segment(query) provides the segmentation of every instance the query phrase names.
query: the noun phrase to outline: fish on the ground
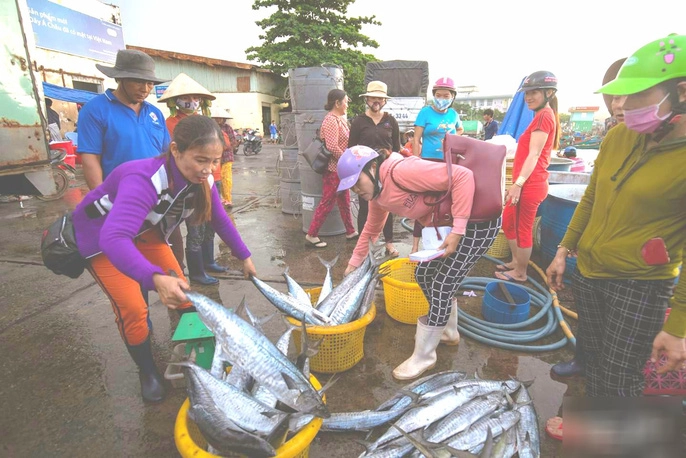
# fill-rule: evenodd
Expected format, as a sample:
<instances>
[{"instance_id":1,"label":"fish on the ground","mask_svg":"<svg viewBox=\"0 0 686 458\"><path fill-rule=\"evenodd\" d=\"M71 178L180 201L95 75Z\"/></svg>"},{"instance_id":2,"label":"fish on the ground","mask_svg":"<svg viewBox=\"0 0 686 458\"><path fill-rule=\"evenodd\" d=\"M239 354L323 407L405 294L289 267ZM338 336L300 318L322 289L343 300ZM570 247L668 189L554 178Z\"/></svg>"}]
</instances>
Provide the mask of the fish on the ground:
<instances>
[{"instance_id":1,"label":"fish on the ground","mask_svg":"<svg viewBox=\"0 0 686 458\"><path fill-rule=\"evenodd\" d=\"M527 388L524 385L517 394L515 401L517 405L517 409L521 414L519 423L517 425L517 448L520 458L540 458L540 440L537 415Z\"/></svg>"}]
</instances>

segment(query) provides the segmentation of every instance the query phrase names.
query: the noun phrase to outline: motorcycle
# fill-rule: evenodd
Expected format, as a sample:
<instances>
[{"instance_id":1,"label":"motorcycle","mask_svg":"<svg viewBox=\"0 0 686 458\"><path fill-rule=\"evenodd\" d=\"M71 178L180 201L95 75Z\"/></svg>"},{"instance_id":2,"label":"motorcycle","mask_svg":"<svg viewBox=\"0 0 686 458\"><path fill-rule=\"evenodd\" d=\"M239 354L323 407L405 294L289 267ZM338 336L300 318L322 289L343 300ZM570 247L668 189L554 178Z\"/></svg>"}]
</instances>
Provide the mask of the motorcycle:
<instances>
[{"instance_id":1,"label":"motorcycle","mask_svg":"<svg viewBox=\"0 0 686 458\"><path fill-rule=\"evenodd\" d=\"M244 131L243 138L243 151L244 155L256 155L261 151L262 147L262 138L259 134L258 129L249 129L246 131Z\"/></svg>"},{"instance_id":2,"label":"motorcycle","mask_svg":"<svg viewBox=\"0 0 686 458\"><path fill-rule=\"evenodd\" d=\"M67 155L67 151L63 149L50 150L49 158L56 187L56 192L51 194L43 195L37 195L36 198L43 201L53 201L62 198L69 188L70 180L75 178L76 170L74 167L64 161Z\"/></svg>"}]
</instances>

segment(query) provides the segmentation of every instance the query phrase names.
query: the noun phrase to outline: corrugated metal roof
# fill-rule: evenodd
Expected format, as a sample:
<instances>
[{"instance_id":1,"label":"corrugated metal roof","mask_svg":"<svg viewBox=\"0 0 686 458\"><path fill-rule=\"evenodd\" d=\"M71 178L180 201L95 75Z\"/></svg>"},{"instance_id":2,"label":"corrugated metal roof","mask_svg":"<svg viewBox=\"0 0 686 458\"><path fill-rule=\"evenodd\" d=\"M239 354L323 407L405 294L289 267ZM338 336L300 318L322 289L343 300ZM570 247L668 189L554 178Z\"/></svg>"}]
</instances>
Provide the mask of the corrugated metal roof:
<instances>
[{"instance_id":1,"label":"corrugated metal roof","mask_svg":"<svg viewBox=\"0 0 686 458\"><path fill-rule=\"evenodd\" d=\"M130 45L127 45L127 49L138 50L144 52L152 57L158 57L170 60L177 60L194 62L210 66L210 67L215 66L235 68L267 73L272 73L271 71L252 64L228 61L220 59L198 56L175 52L142 47Z\"/></svg>"}]
</instances>

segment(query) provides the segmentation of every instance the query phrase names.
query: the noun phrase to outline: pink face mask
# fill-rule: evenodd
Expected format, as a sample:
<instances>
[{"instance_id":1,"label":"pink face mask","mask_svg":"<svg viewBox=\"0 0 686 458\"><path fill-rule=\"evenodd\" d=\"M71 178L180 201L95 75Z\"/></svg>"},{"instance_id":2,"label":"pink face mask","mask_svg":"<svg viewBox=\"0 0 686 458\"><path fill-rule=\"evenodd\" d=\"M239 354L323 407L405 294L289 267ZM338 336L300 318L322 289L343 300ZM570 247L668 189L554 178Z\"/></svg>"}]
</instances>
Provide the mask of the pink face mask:
<instances>
[{"instance_id":1,"label":"pink face mask","mask_svg":"<svg viewBox=\"0 0 686 458\"><path fill-rule=\"evenodd\" d=\"M643 134L652 133L660 126L662 122L668 118L673 113L671 112L660 118L657 114L662 103L668 98L669 94L668 94L657 104L631 110L624 110L624 121L627 127L632 130Z\"/></svg>"}]
</instances>

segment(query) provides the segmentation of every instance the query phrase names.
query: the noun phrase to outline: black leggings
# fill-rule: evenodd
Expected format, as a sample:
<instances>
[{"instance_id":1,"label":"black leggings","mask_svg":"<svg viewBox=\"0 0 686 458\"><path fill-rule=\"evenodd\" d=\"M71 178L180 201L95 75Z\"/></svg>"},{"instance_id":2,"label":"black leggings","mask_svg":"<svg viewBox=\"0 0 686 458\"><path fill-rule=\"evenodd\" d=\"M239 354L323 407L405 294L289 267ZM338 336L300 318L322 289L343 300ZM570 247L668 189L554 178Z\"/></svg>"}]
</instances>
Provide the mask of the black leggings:
<instances>
[{"instance_id":1,"label":"black leggings","mask_svg":"<svg viewBox=\"0 0 686 458\"><path fill-rule=\"evenodd\" d=\"M358 233L362 234L361 233L367 220L368 212L368 201L359 197L359 207L357 221ZM393 243L393 214L389 213L389 214L383 229L383 233L384 239L386 243Z\"/></svg>"},{"instance_id":2,"label":"black leggings","mask_svg":"<svg viewBox=\"0 0 686 458\"><path fill-rule=\"evenodd\" d=\"M427 321L427 325L440 327L446 325L451 311L451 300L464 279L479 259L486 253L493 243L501 227L501 217L491 221L482 223L468 223L466 233L459 242L456 252L447 258L441 258L427 262L419 263L415 272L415 277L430 305Z\"/></svg>"}]
</instances>

